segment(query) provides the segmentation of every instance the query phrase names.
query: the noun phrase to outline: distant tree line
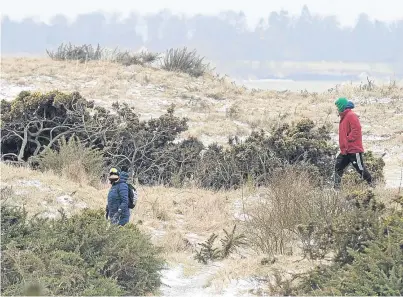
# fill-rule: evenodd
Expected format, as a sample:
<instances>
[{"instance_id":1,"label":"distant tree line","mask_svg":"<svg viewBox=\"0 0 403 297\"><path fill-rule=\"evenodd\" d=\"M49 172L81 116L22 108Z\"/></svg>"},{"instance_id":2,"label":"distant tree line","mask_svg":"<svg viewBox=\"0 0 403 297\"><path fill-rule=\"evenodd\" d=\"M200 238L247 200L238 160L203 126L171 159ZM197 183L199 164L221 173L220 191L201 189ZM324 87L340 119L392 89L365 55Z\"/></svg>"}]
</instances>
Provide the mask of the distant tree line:
<instances>
[{"instance_id":1,"label":"distant tree line","mask_svg":"<svg viewBox=\"0 0 403 297\"><path fill-rule=\"evenodd\" d=\"M77 44L95 44L99 43L103 46L135 49L144 46L153 51L164 51L168 48L175 48L184 46L197 49L199 53L214 61L225 63L244 60L251 61L282 61L286 60L297 61L317 61L374 62L391 63L398 69L403 69L403 19L392 23L370 20L367 15L361 13L354 27L341 27L336 17L313 15L305 5L299 16L292 16L287 11L271 12L266 18L262 18L254 29L248 28L245 13L231 11L223 12L217 16L197 15L189 17L177 15L165 10L153 15L141 16L134 13L122 20L118 14L110 17L98 12L79 15L72 23L63 15L55 15L48 24L27 18L19 22L11 20L8 16L2 17L2 53L44 53L44 48L56 48L59 44L69 42Z\"/></svg>"}]
</instances>

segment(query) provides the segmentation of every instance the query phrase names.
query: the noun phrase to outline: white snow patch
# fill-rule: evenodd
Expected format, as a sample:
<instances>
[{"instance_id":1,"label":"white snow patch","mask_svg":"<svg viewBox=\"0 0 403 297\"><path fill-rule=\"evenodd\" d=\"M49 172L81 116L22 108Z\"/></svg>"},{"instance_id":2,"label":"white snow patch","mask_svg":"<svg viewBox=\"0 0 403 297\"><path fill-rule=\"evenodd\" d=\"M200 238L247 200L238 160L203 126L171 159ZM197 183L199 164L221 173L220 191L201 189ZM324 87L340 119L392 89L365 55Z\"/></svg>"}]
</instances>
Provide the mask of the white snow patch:
<instances>
[{"instance_id":1,"label":"white snow patch","mask_svg":"<svg viewBox=\"0 0 403 297\"><path fill-rule=\"evenodd\" d=\"M363 137L362 137L364 141L381 141L390 139L392 137L389 135L363 135Z\"/></svg>"},{"instance_id":2,"label":"white snow patch","mask_svg":"<svg viewBox=\"0 0 403 297\"><path fill-rule=\"evenodd\" d=\"M162 238L166 233L166 232L167 231L153 228L150 228L151 233L151 237L154 239Z\"/></svg>"},{"instance_id":3,"label":"white snow patch","mask_svg":"<svg viewBox=\"0 0 403 297\"><path fill-rule=\"evenodd\" d=\"M83 209L88 208L87 204L84 202L79 202L75 204L75 207L81 209Z\"/></svg>"},{"instance_id":4,"label":"white snow patch","mask_svg":"<svg viewBox=\"0 0 403 297\"><path fill-rule=\"evenodd\" d=\"M198 242L202 241L202 237L194 233L188 232L190 233L186 233L184 237L192 244L196 244Z\"/></svg>"},{"instance_id":5,"label":"white snow patch","mask_svg":"<svg viewBox=\"0 0 403 297\"><path fill-rule=\"evenodd\" d=\"M245 221L249 219L249 216L243 212L244 208L244 206L241 200L236 200L233 205L234 209L234 218L241 221Z\"/></svg>"},{"instance_id":6,"label":"white snow patch","mask_svg":"<svg viewBox=\"0 0 403 297\"><path fill-rule=\"evenodd\" d=\"M173 268L163 271L162 276L162 285L161 289L162 293L162 296L187 296L191 297L206 296L221 296L212 292L212 288L210 288L209 283L214 275L222 265L214 264L207 265L203 266L199 273L189 278L184 276L183 271L183 264L179 264L179 265Z\"/></svg>"},{"instance_id":7,"label":"white snow patch","mask_svg":"<svg viewBox=\"0 0 403 297\"><path fill-rule=\"evenodd\" d=\"M253 278L249 278L245 279L231 280L230 283L227 288L224 289L222 294L220 295L223 296L258 296L256 295L262 296L266 296L261 294L261 292L259 292L261 287L261 283L257 280Z\"/></svg>"},{"instance_id":8,"label":"white snow patch","mask_svg":"<svg viewBox=\"0 0 403 297\"><path fill-rule=\"evenodd\" d=\"M210 281L214 279L215 273L221 268L223 264L212 263L212 264L203 266L198 274L191 277L185 277L183 271L183 264L180 264L172 268L166 270L162 272L162 286L161 288L162 296L187 296L191 297L214 296L223 296L227 297L232 296L257 296L253 294L259 293L260 285L259 281L251 278L235 280L231 280L228 286L222 289L220 293L217 293L213 286L210 286Z\"/></svg>"},{"instance_id":9,"label":"white snow patch","mask_svg":"<svg viewBox=\"0 0 403 297\"><path fill-rule=\"evenodd\" d=\"M42 189L42 183L38 180L19 180L18 182L23 185L25 186L29 186L39 188L37 189Z\"/></svg>"},{"instance_id":10,"label":"white snow patch","mask_svg":"<svg viewBox=\"0 0 403 297\"><path fill-rule=\"evenodd\" d=\"M14 191L14 194L20 196L26 195L29 194L29 191L25 190L21 189L23 190L18 189Z\"/></svg>"},{"instance_id":11,"label":"white snow patch","mask_svg":"<svg viewBox=\"0 0 403 297\"><path fill-rule=\"evenodd\" d=\"M387 104L393 101L393 99L392 98L384 97L381 98L371 97L364 98L360 97L353 97L353 102L356 102L362 104L378 104L376 103L383 104Z\"/></svg>"},{"instance_id":12,"label":"white snow patch","mask_svg":"<svg viewBox=\"0 0 403 297\"><path fill-rule=\"evenodd\" d=\"M73 198L71 196L67 195L63 195L63 196L56 197L56 201L64 205L68 205L73 203Z\"/></svg>"},{"instance_id":13,"label":"white snow patch","mask_svg":"<svg viewBox=\"0 0 403 297\"><path fill-rule=\"evenodd\" d=\"M16 85L18 84L9 83L1 78L0 83L0 100L12 100L22 91L30 91L34 89L34 86L30 85L26 86Z\"/></svg>"}]
</instances>

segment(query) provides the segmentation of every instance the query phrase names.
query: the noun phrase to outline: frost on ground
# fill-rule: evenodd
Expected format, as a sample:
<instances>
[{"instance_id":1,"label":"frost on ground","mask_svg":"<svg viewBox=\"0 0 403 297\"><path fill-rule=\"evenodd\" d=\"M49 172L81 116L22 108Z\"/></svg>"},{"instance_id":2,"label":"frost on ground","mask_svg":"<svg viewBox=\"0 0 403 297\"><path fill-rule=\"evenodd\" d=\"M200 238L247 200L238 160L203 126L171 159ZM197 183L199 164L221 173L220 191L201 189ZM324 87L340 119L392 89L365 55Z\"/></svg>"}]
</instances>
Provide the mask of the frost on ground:
<instances>
[{"instance_id":1,"label":"frost on ground","mask_svg":"<svg viewBox=\"0 0 403 297\"><path fill-rule=\"evenodd\" d=\"M216 292L210 285L211 280L213 279L215 274L222 266L222 265L214 263L206 265L195 275L191 277L184 276L183 269L183 265L181 264L163 271L162 277L161 296L182 296L186 297L218 296L257 296L248 292L258 291L259 285L258 281L251 278L230 281L229 285L220 292Z\"/></svg>"},{"instance_id":2,"label":"frost on ground","mask_svg":"<svg viewBox=\"0 0 403 297\"><path fill-rule=\"evenodd\" d=\"M24 86L11 83L8 82L1 78L0 83L0 100L12 100L22 91L29 91L34 90L34 86L30 85Z\"/></svg>"}]
</instances>

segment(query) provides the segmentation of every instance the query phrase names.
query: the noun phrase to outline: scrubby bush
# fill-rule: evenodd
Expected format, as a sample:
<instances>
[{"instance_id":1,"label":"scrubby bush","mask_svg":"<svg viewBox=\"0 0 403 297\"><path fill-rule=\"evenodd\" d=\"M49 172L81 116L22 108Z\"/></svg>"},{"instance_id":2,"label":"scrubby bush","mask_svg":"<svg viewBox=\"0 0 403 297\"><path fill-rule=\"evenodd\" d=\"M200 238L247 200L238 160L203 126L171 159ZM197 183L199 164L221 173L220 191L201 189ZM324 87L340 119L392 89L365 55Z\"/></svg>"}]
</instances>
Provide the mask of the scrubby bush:
<instances>
[{"instance_id":1,"label":"scrubby bush","mask_svg":"<svg viewBox=\"0 0 403 297\"><path fill-rule=\"evenodd\" d=\"M302 224L298 226L298 231L303 245L303 249L308 256L313 259L322 258L331 250L335 255L335 261L342 264L350 263L352 260L349 250L361 252L365 249L370 241L373 240L380 229L379 219L383 213L384 209L384 205L376 200L374 194L370 191L356 191L342 198L343 199L338 212L334 213L331 217L318 217L310 221L305 225Z\"/></svg>"},{"instance_id":2,"label":"scrubby bush","mask_svg":"<svg viewBox=\"0 0 403 297\"><path fill-rule=\"evenodd\" d=\"M331 141L329 128L324 126L317 128L311 120L305 119L291 125L285 124L271 130L271 135L266 135L265 131L254 132L242 143L232 143L228 149L224 149L223 147L216 144L210 145L203 155L203 161L198 171L200 186L217 189L237 187L247 180L252 180L258 185L267 184L273 175L273 170L283 167L287 164L304 164L323 177L323 181L328 181L332 180L333 170L333 160L336 148Z\"/></svg>"},{"instance_id":3,"label":"scrubby bush","mask_svg":"<svg viewBox=\"0 0 403 297\"><path fill-rule=\"evenodd\" d=\"M236 226L235 224L231 232L224 229L223 230L225 234L221 240L220 238L221 247L215 247L215 242L218 237L218 235L214 233L203 243L198 243L200 249L195 252L194 258L199 262L207 265L209 261L212 261L226 258L238 248L246 245L246 236L243 234L236 234Z\"/></svg>"},{"instance_id":4,"label":"scrubby bush","mask_svg":"<svg viewBox=\"0 0 403 297\"><path fill-rule=\"evenodd\" d=\"M74 136L79 147L102 150L105 166L125 167L132 171L141 184L161 184L179 187L192 178L199 187L214 189L224 189L237 188L248 180L258 186L268 184L273 176L274 169L283 168L288 164L298 164L310 170L318 179L318 183L333 183L333 163L336 147L331 141L329 128L325 126L317 127L311 120L305 119L290 125L286 124L273 128L268 135L263 131L255 131L243 142L232 142L227 149L214 143L205 150L203 145L196 137L178 141L180 134L188 129L187 119L174 116L174 106L170 106L165 114L157 118L146 121L140 121L139 116L126 104L113 103L111 110L94 106L93 102L85 100L78 92L67 94L54 91L45 94L25 91L20 93L16 99L10 102L4 100L0 103L2 108L1 121L1 155L3 160L30 161L34 165L38 165L35 160L46 152L49 159L53 156L48 150L53 150L56 154L60 154L60 139L65 138L67 142ZM369 157L369 166L376 164L377 176L381 175L383 164L381 158L372 163Z\"/></svg>"},{"instance_id":5,"label":"scrubby bush","mask_svg":"<svg viewBox=\"0 0 403 297\"><path fill-rule=\"evenodd\" d=\"M252 246L259 251L269 254L285 254L297 243L299 239L297 235L301 224L307 224L310 222L319 222L319 226L324 227L322 222L331 221L334 216L343 212L342 204L335 192L317 187L315 180L317 177L303 167L294 165L285 168L276 170L266 190L258 197L245 204L246 221L244 223L247 233L248 239Z\"/></svg>"},{"instance_id":6,"label":"scrubby bush","mask_svg":"<svg viewBox=\"0 0 403 297\"><path fill-rule=\"evenodd\" d=\"M38 155L46 149L56 147L59 139L62 137L70 138L74 133L84 139L92 139L96 129L87 125L91 119L89 111L93 107L93 103L86 100L77 92L67 94L56 91L45 93L23 91L12 101L2 100L1 105L2 109L1 118L1 151L3 159L16 159L19 161L27 160L29 157Z\"/></svg>"},{"instance_id":7,"label":"scrubby bush","mask_svg":"<svg viewBox=\"0 0 403 297\"><path fill-rule=\"evenodd\" d=\"M303 294L325 296L323 295L388 296L398 296L403 294L403 245L402 241L403 235L403 225L402 212L398 212L388 216L379 224L380 228L375 228L372 232L371 239L366 238L366 245L361 249L349 248L347 252L351 260L347 264L337 261L332 266L321 266L314 270L304 277L300 286L294 292L299 295Z\"/></svg>"},{"instance_id":8,"label":"scrubby bush","mask_svg":"<svg viewBox=\"0 0 403 297\"><path fill-rule=\"evenodd\" d=\"M69 217L64 216L57 220L42 219L38 217L28 218L22 209L12 207L2 203L1 210L1 291L2 295L22 295L36 287L46 295L144 295L155 292L161 284L160 273L164 263L159 254L159 250L152 245L149 239L133 225L122 227L111 225L105 220L103 211L87 210L80 214Z\"/></svg>"},{"instance_id":9,"label":"scrubby bush","mask_svg":"<svg viewBox=\"0 0 403 297\"><path fill-rule=\"evenodd\" d=\"M204 57L200 57L197 53L196 50L190 51L185 47L181 49L174 49L172 48L166 52L165 56L162 63L162 68L168 71L182 72L190 75L196 77L202 76L208 69L208 64L204 62Z\"/></svg>"},{"instance_id":10,"label":"scrubby bush","mask_svg":"<svg viewBox=\"0 0 403 297\"><path fill-rule=\"evenodd\" d=\"M47 149L38 157L38 165L41 170L46 171L51 171L78 183L97 185L104 171L104 163L102 151L86 147L75 137L70 138L68 141L63 137L58 142L58 150Z\"/></svg>"},{"instance_id":11,"label":"scrubby bush","mask_svg":"<svg viewBox=\"0 0 403 297\"><path fill-rule=\"evenodd\" d=\"M1 129L1 153L3 159L23 161L30 160L34 163L43 154L47 153L48 160L53 156L49 149L54 150L56 154L60 154L59 140L63 137L68 141L73 136L77 138L76 143L84 149L89 147L103 152L104 165L109 166L127 167L132 171L142 184L180 184L186 179L191 177L199 160L200 152L203 148L201 142L193 138L177 142L176 139L180 133L187 130L187 119L182 119L175 116L173 105L168 109L167 113L158 118L147 121L140 121L138 115L127 105L113 104L112 110L93 106L93 103L86 100L78 93L66 94L54 91L45 94L26 92L21 92L15 100L10 102L2 100ZM66 161L59 161L67 165ZM45 168L49 166L42 164Z\"/></svg>"},{"instance_id":12,"label":"scrubby bush","mask_svg":"<svg viewBox=\"0 0 403 297\"><path fill-rule=\"evenodd\" d=\"M157 61L159 58L159 53L144 52L136 53L132 53L128 51L124 51L126 52L116 52L114 59L113 57L111 61L116 62L122 64L126 66L135 65L143 65L150 64Z\"/></svg>"},{"instance_id":13,"label":"scrubby bush","mask_svg":"<svg viewBox=\"0 0 403 297\"><path fill-rule=\"evenodd\" d=\"M57 51L53 51L47 50L46 51L49 57L53 60L76 60L82 62L80 63L86 62L92 60L102 60L102 54L103 50L99 44L95 48L91 45L84 44L79 46L70 44L62 44L58 47Z\"/></svg>"},{"instance_id":14,"label":"scrubby bush","mask_svg":"<svg viewBox=\"0 0 403 297\"><path fill-rule=\"evenodd\" d=\"M91 44L76 45L68 44L61 44L56 51L46 50L49 57L53 60L63 61L66 60L71 60L78 61L82 63L94 60L105 60L122 64L126 66L135 65L144 65L152 63L159 59L159 53L144 52L137 53L126 51L121 51L117 48L113 50L101 47L98 43L95 49Z\"/></svg>"}]
</instances>

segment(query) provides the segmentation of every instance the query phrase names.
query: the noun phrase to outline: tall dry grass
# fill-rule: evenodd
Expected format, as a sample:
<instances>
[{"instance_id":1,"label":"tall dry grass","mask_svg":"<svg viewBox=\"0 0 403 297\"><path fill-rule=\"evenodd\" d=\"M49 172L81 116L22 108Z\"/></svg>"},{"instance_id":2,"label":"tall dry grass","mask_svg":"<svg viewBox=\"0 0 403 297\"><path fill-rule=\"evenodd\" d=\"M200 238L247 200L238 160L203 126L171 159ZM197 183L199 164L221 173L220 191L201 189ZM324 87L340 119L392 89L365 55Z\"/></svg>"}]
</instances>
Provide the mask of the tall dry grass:
<instances>
[{"instance_id":1,"label":"tall dry grass","mask_svg":"<svg viewBox=\"0 0 403 297\"><path fill-rule=\"evenodd\" d=\"M342 210L341 205L342 203L338 193L330 189L318 188L314 183L315 178L308 172L300 168L293 166L289 166L284 169L278 171L275 177L257 199L253 201L245 201L245 209L246 219L244 223L245 230L251 244L257 251L272 255L277 254L293 253L297 247L296 245L298 238L298 226L302 224L307 224L313 221L321 221L326 220L331 221L333 216L337 215Z\"/></svg>"}]
</instances>

